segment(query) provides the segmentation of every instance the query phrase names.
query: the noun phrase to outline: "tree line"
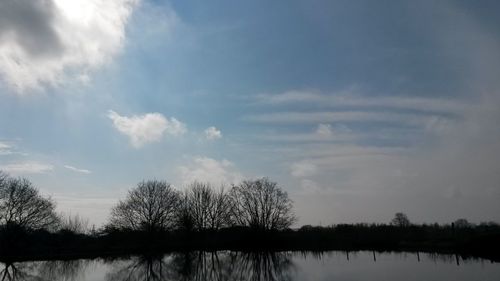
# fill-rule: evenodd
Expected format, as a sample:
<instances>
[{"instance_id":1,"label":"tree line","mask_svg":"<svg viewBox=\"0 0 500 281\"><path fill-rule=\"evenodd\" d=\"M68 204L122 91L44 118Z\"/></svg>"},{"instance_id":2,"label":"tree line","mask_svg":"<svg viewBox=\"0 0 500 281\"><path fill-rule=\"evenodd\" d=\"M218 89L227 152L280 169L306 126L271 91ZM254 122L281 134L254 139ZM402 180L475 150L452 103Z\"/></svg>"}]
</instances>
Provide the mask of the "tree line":
<instances>
[{"instance_id":1,"label":"tree line","mask_svg":"<svg viewBox=\"0 0 500 281\"><path fill-rule=\"evenodd\" d=\"M412 223L404 213L396 213L390 224L345 224L322 227L306 225L296 230L290 228L296 220L293 210L293 205L287 193L274 182L266 178L247 180L229 187L215 187L207 183L194 182L180 190L161 180L142 181L112 208L109 219L105 226L97 230L89 231L88 222L77 216L69 216L56 213L56 203L49 197L42 196L36 187L27 179L12 177L0 172L0 258L31 257L61 258L68 257L76 258L160 251L211 250L243 250L247 251L264 250L318 250L416 250L457 252L492 258L500 261L500 226L494 222L475 225L462 218L448 225Z\"/></svg>"},{"instance_id":2,"label":"tree line","mask_svg":"<svg viewBox=\"0 0 500 281\"><path fill-rule=\"evenodd\" d=\"M53 200L42 196L29 180L22 178L13 178L0 171L0 225L7 227L17 227L36 230L41 229L47 229L51 230L56 228L62 221L61 217L56 214L56 206Z\"/></svg>"},{"instance_id":3,"label":"tree line","mask_svg":"<svg viewBox=\"0 0 500 281\"><path fill-rule=\"evenodd\" d=\"M110 221L106 228L122 230L129 230L151 232L166 231L175 229L189 231L218 230L225 227L242 226L262 230L282 230L290 227L296 220L293 210L292 202L286 193L276 183L266 178L252 180L245 180L227 190L222 186L217 189L208 183L193 182L183 191L178 191L165 181L153 180L140 182L137 187L129 191L127 197L112 208Z\"/></svg>"},{"instance_id":4,"label":"tree line","mask_svg":"<svg viewBox=\"0 0 500 281\"><path fill-rule=\"evenodd\" d=\"M276 183L266 178L262 178L254 180L246 180L225 190L224 186L217 188L208 183L193 182L182 191L175 189L171 184L161 180L154 180L142 181L134 188L129 191L125 199L119 201L112 209L109 221L103 228L107 231L125 231L162 232L171 230L198 231L210 230L214 231L222 228L239 226L262 230L281 230L289 228L296 220L291 199ZM10 228L14 227L29 230L63 230L75 232L84 232L88 222L78 216L70 217L56 213L56 203L49 197L42 196L37 188L28 179L11 177L0 171L0 226L4 228Z\"/></svg>"},{"instance_id":5,"label":"tree line","mask_svg":"<svg viewBox=\"0 0 500 281\"><path fill-rule=\"evenodd\" d=\"M150 180L139 182L136 187L129 190L127 195L112 208L109 221L104 227L104 231L128 231L159 232L172 230L195 231L214 231L230 227L244 227L261 230L284 230L292 226L297 219L293 211L293 202L278 184L265 177L259 179L243 181L228 188L223 186L215 187L208 183L193 182L180 191L164 180ZM14 227L30 230L66 231L76 233L89 233L89 224L87 220L78 216L68 216L56 212L56 203L49 197L42 196L37 188L27 178L14 178L0 170L0 228ZM397 212L389 225L401 227L409 227L413 225L405 213ZM452 222L450 227L465 228L475 227L464 218ZM301 229L309 229L311 225L305 225ZM492 221L489 225L497 225Z\"/></svg>"}]
</instances>

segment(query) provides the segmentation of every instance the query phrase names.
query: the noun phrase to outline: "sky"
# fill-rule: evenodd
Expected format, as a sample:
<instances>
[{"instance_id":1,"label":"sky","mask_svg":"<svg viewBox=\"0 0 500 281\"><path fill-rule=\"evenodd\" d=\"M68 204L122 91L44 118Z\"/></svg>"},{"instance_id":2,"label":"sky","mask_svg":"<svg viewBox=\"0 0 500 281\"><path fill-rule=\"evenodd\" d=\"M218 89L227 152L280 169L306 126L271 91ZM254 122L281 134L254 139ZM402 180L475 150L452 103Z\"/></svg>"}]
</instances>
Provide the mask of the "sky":
<instances>
[{"instance_id":1,"label":"sky","mask_svg":"<svg viewBox=\"0 0 500 281\"><path fill-rule=\"evenodd\" d=\"M180 190L195 180L228 187L245 179L268 177L285 190L293 201L299 224L321 225L364 222L389 222L396 212L405 212L411 221L448 223L462 217L472 222L500 221L500 31L499 1L350 1L306 0L268 1L52 0L0 0L0 169L14 176L27 177L47 196L57 201L58 211L87 217L92 224L101 225L107 221L111 207L142 179L164 179Z\"/></svg>"}]
</instances>

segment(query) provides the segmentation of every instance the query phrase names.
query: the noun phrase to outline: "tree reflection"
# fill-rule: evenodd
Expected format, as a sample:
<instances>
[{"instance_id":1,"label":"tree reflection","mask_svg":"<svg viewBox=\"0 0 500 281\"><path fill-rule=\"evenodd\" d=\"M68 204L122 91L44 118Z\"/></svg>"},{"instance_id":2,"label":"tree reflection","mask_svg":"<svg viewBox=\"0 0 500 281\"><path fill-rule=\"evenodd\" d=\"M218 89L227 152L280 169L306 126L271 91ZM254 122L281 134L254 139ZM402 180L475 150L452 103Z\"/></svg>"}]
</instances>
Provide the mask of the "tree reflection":
<instances>
[{"instance_id":1,"label":"tree reflection","mask_svg":"<svg viewBox=\"0 0 500 281\"><path fill-rule=\"evenodd\" d=\"M277 281L292 280L291 270L294 268L290 253L275 252L259 253L249 252L233 256L233 261L237 266L234 267L233 278L230 280L247 280L258 281L262 280L269 281Z\"/></svg>"},{"instance_id":2,"label":"tree reflection","mask_svg":"<svg viewBox=\"0 0 500 281\"><path fill-rule=\"evenodd\" d=\"M32 270L30 268L26 268L27 266L28 265L21 264L17 265L13 263L8 262L3 264L3 268L1 272L0 271L1 277L1 281L11 281L24 280L28 280L32 279L29 273Z\"/></svg>"},{"instance_id":3,"label":"tree reflection","mask_svg":"<svg viewBox=\"0 0 500 281\"><path fill-rule=\"evenodd\" d=\"M177 280L190 280L195 281L199 280L222 281L279 281L292 280L292 276L291 271L294 267L290 254L279 252L269 253L271 252L251 252L247 253L235 252L187 252L163 257L141 257L133 258L128 262L119 261L115 263L114 268L107 276L107 281L142 281Z\"/></svg>"},{"instance_id":4,"label":"tree reflection","mask_svg":"<svg viewBox=\"0 0 500 281\"><path fill-rule=\"evenodd\" d=\"M0 272L0 281L21 281L42 280L65 281L72 281L79 280L83 274L90 261L82 260L73 260L69 261L56 261L34 262L18 262L20 263L6 262L2 264L3 268Z\"/></svg>"},{"instance_id":5,"label":"tree reflection","mask_svg":"<svg viewBox=\"0 0 500 281\"><path fill-rule=\"evenodd\" d=\"M81 280L84 275L86 269L91 261L89 260L68 260L66 261L46 261L41 263L38 268L38 273L40 277L44 280L74 281Z\"/></svg>"},{"instance_id":6,"label":"tree reflection","mask_svg":"<svg viewBox=\"0 0 500 281\"><path fill-rule=\"evenodd\" d=\"M233 266L228 259L228 254L221 252L190 252L174 255L171 262L172 268L176 275L176 279L181 280L228 280Z\"/></svg>"},{"instance_id":7,"label":"tree reflection","mask_svg":"<svg viewBox=\"0 0 500 281\"><path fill-rule=\"evenodd\" d=\"M107 275L107 281L150 281L169 280L171 275L171 269L168 263L163 258L163 256L142 256L130 258L128 261L119 261Z\"/></svg>"}]
</instances>

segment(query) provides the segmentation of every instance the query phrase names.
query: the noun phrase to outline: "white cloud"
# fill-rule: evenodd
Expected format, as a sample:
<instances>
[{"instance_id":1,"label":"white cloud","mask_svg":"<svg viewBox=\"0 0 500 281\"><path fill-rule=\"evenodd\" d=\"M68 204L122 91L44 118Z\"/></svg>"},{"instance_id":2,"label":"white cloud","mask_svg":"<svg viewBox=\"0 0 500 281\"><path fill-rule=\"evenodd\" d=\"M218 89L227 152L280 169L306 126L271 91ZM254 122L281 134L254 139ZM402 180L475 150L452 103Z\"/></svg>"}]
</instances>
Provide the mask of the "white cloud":
<instances>
[{"instance_id":1,"label":"white cloud","mask_svg":"<svg viewBox=\"0 0 500 281\"><path fill-rule=\"evenodd\" d=\"M169 121L167 118L167 122L168 120L166 133L174 136L180 136L186 133L187 131L186 125L175 118L171 117Z\"/></svg>"},{"instance_id":2,"label":"white cloud","mask_svg":"<svg viewBox=\"0 0 500 281\"><path fill-rule=\"evenodd\" d=\"M37 162L31 161L26 162L16 163L15 163L3 165L0 165L0 170L2 170L8 173L19 174L31 174L35 173L37 174L46 173L51 171L54 169L53 165Z\"/></svg>"},{"instance_id":3,"label":"white cloud","mask_svg":"<svg viewBox=\"0 0 500 281\"><path fill-rule=\"evenodd\" d=\"M0 143L0 149L7 149L11 148L11 146L5 143L1 142Z\"/></svg>"},{"instance_id":4,"label":"white cloud","mask_svg":"<svg viewBox=\"0 0 500 281\"><path fill-rule=\"evenodd\" d=\"M210 140L214 140L222 138L222 134L220 130L215 127L211 126L204 131L206 139Z\"/></svg>"},{"instance_id":5,"label":"white cloud","mask_svg":"<svg viewBox=\"0 0 500 281\"><path fill-rule=\"evenodd\" d=\"M12 151L12 146L6 143L0 142L0 155L6 155L14 153Z\"/></svg>"},{"instance_id":6,"label":"white cloud","mask_svg":"<svg viewBox=\"0 0 500 281\"><path fill-rule=\"evenodd\" d=\"M290 168L291 170L291 175L295 177L299 177L299 178L312 176L313 175L317 173L318 169L318 167L314 164L308 161L300 161L302 162L297 162L292 164Z\"/></svg>"},{"instance_id":7,"label":"white cloud","mask_svg":"<svg viewBox=\"0 0 500 281\"><path fill-rule=\"evenodd\" d=\"M56 86L65 82L70 76L84 81L89 78L89 72L107 63L120 52L124 44L125 28L130 15L139 0L38 0L5 0L0 2L0 74L8 85L19 93L23 93L27 90L36 89L42 89L45 85Z\"/></svg>"},{"instance_id":8,"label":"white cloud","mask_svg":"<svg viewBox=\"0 0 500 281\"><path fill-rule=\"evenodd\" d=\"M139 148L148 143L160 141L164 133L165 133L175 136L183 135L187 130L185 124L174 118L168 119L159 113L149 113L142 115L134 115L130 117L122 116L110 109L108 116L113 122L114 127L123 134L129 137L131 143L135 148Z\"/></svg>"},{"instance_id":9,"label":"white cloud","mask_svg":"<svg viewBox=\"0 0 500 281\"><path fill-rule=\"evenodd\" d=\"M326 124L320 123L317 128L316 131L316 133L318 136L327 138L332 136L333 134L333 130L331 125L330 124Z\"/></svg>"},{"instance_id":10,"label":"white cloud","mask_svg":"<svg viewBox=\"0 0 500 281\"><path fill-rule=\"evenodd\" d=\"M240 172L236 170L233 163L225 159L218 161L209 157L199 156L192 159L190 164L178 167L178 173L183 184L188 184L194 181L210 182L214 184L237 183L243 178Z\"/></svg>"},{"instance_id":11,"label":"white cloud","mask_svg":"<svg viewBox=\"0 0 500 281\"><path fill-rule=\"evenodd\" d=\"M85 174L90 174L91 172L90 170L77 168L73 166L68 165L64 165L64 167L72 171Z\"/></svg>"}]
</instances>

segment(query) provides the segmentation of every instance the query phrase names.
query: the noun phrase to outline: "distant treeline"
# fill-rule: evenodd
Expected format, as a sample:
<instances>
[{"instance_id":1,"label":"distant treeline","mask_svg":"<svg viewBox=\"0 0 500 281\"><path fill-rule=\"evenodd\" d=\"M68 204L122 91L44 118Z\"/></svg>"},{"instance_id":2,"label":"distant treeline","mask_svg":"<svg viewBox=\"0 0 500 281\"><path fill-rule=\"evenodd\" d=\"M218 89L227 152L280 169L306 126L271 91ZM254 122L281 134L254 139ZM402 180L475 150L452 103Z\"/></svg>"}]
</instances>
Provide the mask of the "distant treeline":
<instances>
[{"instance_id":1,"label":"distant treeline","mask_svg":"<svg viewBox=\"0 0 500 281\"><path fill-rule=\"evenodd\" d=\"M417 251L458 253L500 260L500 226L493 222L476 225L468 223L464 218L447 225L429 224L413 225L404 213L397 213L389 224L346 224L323 227L306 225L298 229L290 229L296 219L291 201L286 193L275 183L266 178L244 181L227 189L222 187L217 189L205 183L194 182L181 193L164 181L143 181L112 209L109 223L98 229L90 228L87 221L77 216L64 216L55 212L55 202L40 195L37 189L26 179L10 177L0 172L0 259L48 259L75 258L196 250L242 250L246 251L305 250L321 251L332 250L342 250Z\"/></svg>"},{"instance_id":2,"label":"distant treeline","mask_svg":"<svg viewBox=\"0 0 500 281\"><path fill-rule=\"evenodd\" d=\"M181 230L173 230L162 232L149 233L141 231L123 231L101 232L90 234L77 234L63 231L51 232L44 230L16 232L14 239L5 239L3 230L1 236L0 259L30 260L35 259L54 259L85 258L139 254L149 254L182 251L202 250L207 251L225 250L246 251L327 251L331 250L350 251L366 250L381 251L401 251L445 253L486 258L500 262L500 227L495 224L485 224L460 228L449 225L414 225L403 227L386 224L345 224L325 227L315 227L309 226L298 229L288 229L277 231L257 230L246 227L228 227L213 231L212 230L188 232Z\"/></svg>"}]
</instances>

